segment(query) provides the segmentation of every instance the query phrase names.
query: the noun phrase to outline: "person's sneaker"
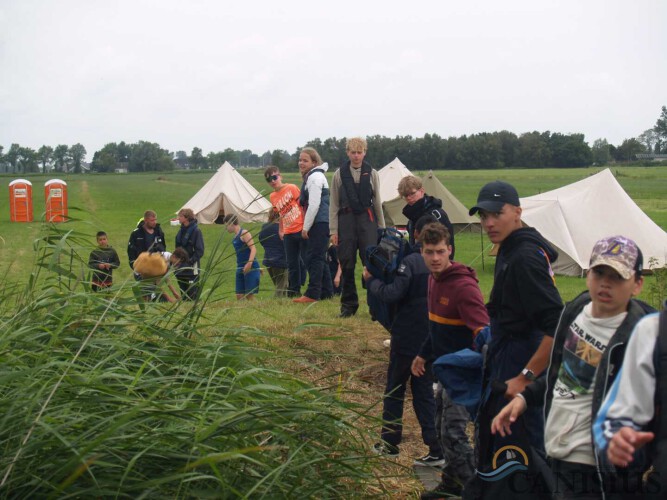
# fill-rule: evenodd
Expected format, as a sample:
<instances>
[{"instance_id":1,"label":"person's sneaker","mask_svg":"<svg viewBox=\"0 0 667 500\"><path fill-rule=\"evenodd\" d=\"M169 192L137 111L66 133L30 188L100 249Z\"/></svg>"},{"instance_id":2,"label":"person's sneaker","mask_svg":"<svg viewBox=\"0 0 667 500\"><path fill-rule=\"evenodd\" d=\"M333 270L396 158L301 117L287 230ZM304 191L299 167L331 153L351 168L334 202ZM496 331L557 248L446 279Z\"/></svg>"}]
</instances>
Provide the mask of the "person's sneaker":
<instances>
[{"instance_id":1,"label":"person's sneaker","mask_svg":"<svg viewBox=\"0 0 667 500\"><path fill-rule=\"evenodd\" d=\"M420 499L425 500L440 499L461 496L463 489L463 485L451 478L443 475L442 481L432 490L424 492L420 495Z\"/></svg>"},{"instance_id":2,"label":"person's sneaker","mask_svg":"<svg viewBox=\"0 0 667 500\"><path fill-rule=\"evenodd\" d=\"M445 458L441 455L436 455L429 453L424 456L414 460L414 465L426 466L435 467L440 467L445 464Z\"/></svg>"},{"instance_id":3,"label":"person's sneaker","mask_svg":"<svg viewBox=\"0 0 667 500\"><path fill-rule=\"evenodd\" d=\"M385 348L389 348L391 345L391 339L386 339L383 341L383 345Z\"/></svg>"},{"instance_id":4,"label":"person's sneaker","mask_svg":"<svg viewBox=\"0 0 667 500\"><path fill-rule=\"evenodd\" d=\"M379 455L395 457L399 455L399 451L397 447L384 442L380 442L373 445L373 452Z\"/></svg>"}]
</instances>

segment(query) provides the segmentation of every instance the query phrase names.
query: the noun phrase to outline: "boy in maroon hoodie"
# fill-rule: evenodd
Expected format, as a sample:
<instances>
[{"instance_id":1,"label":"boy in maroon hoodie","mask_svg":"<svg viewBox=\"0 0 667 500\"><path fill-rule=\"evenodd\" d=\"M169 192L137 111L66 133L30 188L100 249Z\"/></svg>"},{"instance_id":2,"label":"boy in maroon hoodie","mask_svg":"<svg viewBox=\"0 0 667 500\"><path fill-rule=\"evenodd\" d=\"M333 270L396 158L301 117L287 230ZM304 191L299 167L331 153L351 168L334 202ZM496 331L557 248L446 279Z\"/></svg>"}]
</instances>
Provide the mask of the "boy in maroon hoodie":
<instances>
[{"instance_id":1,"label":"boy in maroon hoodie","mask_svg":"<svg viewBox=\"0 0 667 500\"><path fill-rule=\"evenodd\" d=\"M441 224L432 223L424 227L419 237L422 248L422 256L430 272L428 290L429 334L419 354L412 363L412 374L417 377L425 375L426 363L446 354L473 347L473 341L478 332L489 324L489 318L475 272L472 268L450 260L451 250L449 231ZM442 475L442 481L433 491L422 494L422 498L441 498L443 494L460 495L463 486L475 473L473 452L466 433L466 428L469 418L466 408L453 402L438 383L438 413L436 417L436 425L446 463Z\"/></svg>"}]
</instances>

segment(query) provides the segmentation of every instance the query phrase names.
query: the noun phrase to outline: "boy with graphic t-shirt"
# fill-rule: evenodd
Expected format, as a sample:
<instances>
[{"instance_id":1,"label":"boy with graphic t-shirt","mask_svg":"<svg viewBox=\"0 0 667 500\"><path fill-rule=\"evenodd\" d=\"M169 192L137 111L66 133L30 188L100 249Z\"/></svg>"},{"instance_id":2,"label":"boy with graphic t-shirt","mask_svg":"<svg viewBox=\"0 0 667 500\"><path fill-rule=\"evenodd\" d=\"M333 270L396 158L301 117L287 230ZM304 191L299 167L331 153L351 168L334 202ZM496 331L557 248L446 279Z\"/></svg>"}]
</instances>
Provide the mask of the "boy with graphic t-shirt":
<instances>
[{"instance_id":1,"label":"boy with graphic t-shirt","mask_svg":"<svg viewBox=\"0 0 667 500\"><path fill-rule=\"evenodd\" d=\"M492 423L492 432L504 436L510 433L509 427L528 407L543 406L546 419L545 430L545 446L555 478L557 491L568 498L599 497L601 491L608 493L620 493L618 487L624 483L599 465L605 461L593 451L592 423L621 365L628 340L635 325L650 308L631 297L640 293L643 283L642 273L643 257L635 242L621 235L601 239L594 246L586 279L588 291L581 294L564 308L554 338L550 363L546 374L529 385L498 413Z\"/></svg>"},{"instance_id":2,"label":"boy with graphic t-shirt","mask_svg":"<svg viewBox=\"0 0 667 500\"><path fill-rule=\"evenodd\" d=\"M270 201L274 210L279 214L279 237L283 240L288 266L288 297L301 297L301 287L305 280L305 262L306 241L302 237L302 233L304 221L304 215L299 202L300 190L295 184L284 184L278 166L269 166L265 171L265 179L274 191L270 195Z\"/></svg>"}]
</instances>

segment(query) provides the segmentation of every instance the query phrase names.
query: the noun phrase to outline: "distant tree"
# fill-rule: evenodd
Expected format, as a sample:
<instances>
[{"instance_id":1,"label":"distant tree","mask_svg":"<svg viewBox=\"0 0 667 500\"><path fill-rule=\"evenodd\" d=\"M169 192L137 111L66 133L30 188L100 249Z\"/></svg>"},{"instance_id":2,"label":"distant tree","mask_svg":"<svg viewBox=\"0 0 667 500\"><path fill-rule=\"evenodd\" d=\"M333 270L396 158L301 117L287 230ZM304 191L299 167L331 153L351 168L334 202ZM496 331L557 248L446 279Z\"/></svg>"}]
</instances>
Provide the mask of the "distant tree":
<instances>
[{"instance_id":1,"label":"distant tree","mask_svg":"<svg viewBox=\"0 0 667 500\"><path fill-rule=\"evenodd\" d=\"M69 149L67 145L57 145L54 150L53 157L55 165L55 170L59 172L67 172L69 168Z\"/></svg>"},{"instance_id":2,"label":"distant tree","mask_svg":"<svg viewBox=\"0 0 667 500\"><path fill-rule=\"evenodd\" d=\"M290 165L291 155L287 151L276 149L271 154L271 164L277 166L281 170L286 171L293 170L297 170L299 167Z\"/></svg>"},{"instance_id":3,"label":"distant tree","mask_svg":"<svg viewBox=\"0 0 667 500\"><path fill-rule=\"evenodd\" d=\"M5 155L5 160L7 164L11 169L12 172L15 173L17 172L18 164L20 156L20 145L16 143L12 143L8 151Z\"/></svg>"},{"instance_id":4,"label":"distant tree","mask_svg":"<svg viewBox=\"0 0 667 500\"><path fill-rule=\"evenodd\" d=\"M239 152L239 156L240 166L248 167L249 165L250 156L252 155L252 151L248 149L245 149Z\"/></svg>"},{"instance_id":5,"label":"distant tree","mask_svg":"<svg viewBox=\"0 0 667 500\"><path fill-rule=\"evenodd\" d=\"M494 133L500 142L502 154L502 163L505 168L512 168L516 166L516 159L519 142L519 138L515 133L504 130Z\"/></svg>"},{"instance_id":6,"label":"distant tree","mask_svg":"<svg viewBox=\"0 0 667 500\"><path fill-rule=\"evenodd\" d=\"M628 162L635 159L636 154L642 153L646 152L646 147L642 144L635 138L625 139L621 145L615 150L615 160Z\"/></svg>"},{"instance_id":7,"label":"distant tree","mask_svg":"<svg viewBox=\"0 0 667 500\"><path fill-rule=\"evenodd\" d=\"M33 173L39 171L38 157L36 152L32 149L28 147L20 147L17 165L19 166L19 169L25 173Z\"/></svg>"},{"instance_id":8,"label":"distant tree","mask_svg":"<svg viewBox=\"0 0 667 500\"><path fill-rule=\"evenodd\" d=\"M217 170L224 162L224 156L222 152L210 152L206 157L207 164L209 168Z\"/></svg>"},{"instance_id":9,"label":"distant tree","mask_svg":"<svg viewBox=\"0 0 667 500\"><path fill-rule=\"evenodd\" d=\"M119 166L120 162L119 145L115 143L108 143L99 151L95 152L91 165L91 169L96 172L114 172Z\"/></svg>"},{"instance_id":10,"label":"distant tree","mask_svg":"<svg viewBox=\"0 0 667 500\"><path fill-rule=\"evenodd\" d=\"M266 167L272 163L272 153L269 151L267 151L261 155L260 159L262 168Z\"/></svg>"},{"instance_id":11,"label":"distant tree","mask_svg":"<svg viewBox=\"0 0 667 500\"><path fill-rule=\"evenodd\" d=\"M37 152L38 159L42 166L42 172L47 173L53 159L54 150L51 146L43 145Z\"/></svg>"},{"instance_id":12,"label":"distant tree","mask_svg":"<svg viewBox=\"0 0 667 500\"><path fill-rule=\"evenodd\" d=\"M581 167L590 165L592 158L590 148L584 139L584 134L571 134L567 135L559 133L553 133L549 140L549 145L551 153L551 162L546 166L563 167Z\"/></svg>"},{"instance_id":13,"label":"distant tree","mask_svg":"<svg viewBox=\"0 0 667 500\"><path fill-rule=\"evenodd\" d=\"M81 173L82 169L82 163L85 159L87 152L85 148L82 144L78 143L70 147L69 152L73 167L74 173Z\"/></svg>"},{"instance_id":14,"label":"distant tree","mask_svg":"<svg viewBox=\"0 0 667 500\"><path fill-rule=\"evenodd\" d=\"M190 164L190 160L186 152L182 150L180 150L175 153L174 157L174 161L177 166L184 169L189 168Z\"/></svg>"},{"instance_id":15,"label":"distant tree","mask_svg":"<svg viewBox=\"0 0 667 500\"><path fill-rule=\"evenodd\" d=\"M257 154L251 153L248 159L248 166L251 167L256 168L260 166L261 162L260 158Z\"/></svg>"},{"instance_id":16,"label":"distant tree","mask_svg":"<svg viewBox=\"0 0 667 500\"><path fill-rule=\"evenodd\" d=\"M601 138L595 140L591 149L592 159L593 162L598 165L605 165L609 162L611 158L610 147L606 139Z\"/></svg>"},{"instance_id":17,"label":"distant tree","mask_svg":"<svg viewBox=\"0 0 667 500\"><path fill-rule=\"evenodd\" d=\"M551 134L547 131L542 133L533 130L533 132L525 133L520 136L516 160L516 167L535 168L543 168L551 164L551 152L549 142Z\"/></svg>"},{"instance_id":18,"label":"distant tree","mask_svg":"<svg viewBox=\"0 0 667 500\"><path fill-rule=\"evenodd\" d=\"M234 150L230 148L227 148L221 153L222 163L226 161L230 163L233 167L239 167L239 152Z\"/></svg>"},{"instance_id":19,"label":"distant tree","mask_svg":"<svg viewBox=\"0 0 667 500\"><path fill-rule=\"evenodd\" d=\"M646 147L646 153L659 152L659 146L657 152L654 146L658 143L660 139L658 134L656 133L654 129L647 129L641 134L637 137L638 141Z\"/></svg>"},{"instance_id":20,"label":"distant tree","mask_svg":"<svg viewBox=\"0 0 667 500\"><path fill-rule=\"evenodd\" d=\"M167 150L160 148L159 144L146 141L140 141L131 146L131 152L129 160L129 171L134 172L163 171L173 170L175 164L170 153Z\"/></svg>"},{"instance_id":21,"label":"distant tree","mask_svg":"<svg viewBox=\"0 0 667 500\"><path fill-rule=\"evenodd\" d=\"M663 148L667 143L667 107L662 105L661 113L653 129L657 136L658 146L658 150L653 151L657 153L663 152Z\"/></svg>"},{"instance_id":22,"label":"distant tree","mask_svg":"<svg viewBox=\"0 0 667 500\"><path fill-rule=\"evenodd\" d=\"M191 167L197 169L202 169L207 168L207 163L205 158L202 153L202 149L198 147L193 147L192 151L189 159Z\"/></svg>"}]
</instances>

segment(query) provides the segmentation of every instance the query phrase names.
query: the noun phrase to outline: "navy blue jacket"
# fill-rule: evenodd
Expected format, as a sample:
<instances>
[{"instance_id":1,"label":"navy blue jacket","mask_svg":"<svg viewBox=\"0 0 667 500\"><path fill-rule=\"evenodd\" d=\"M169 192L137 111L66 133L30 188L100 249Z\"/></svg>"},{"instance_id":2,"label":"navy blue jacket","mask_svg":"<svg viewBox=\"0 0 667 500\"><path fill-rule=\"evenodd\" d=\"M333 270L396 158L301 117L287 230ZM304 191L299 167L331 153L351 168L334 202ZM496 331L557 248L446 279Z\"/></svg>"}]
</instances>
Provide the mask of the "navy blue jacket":
<instances>
[{"instance_id":1,"label":"navy blue jacket","mask_svg":"<svg viewBox=\"0 0 667 500\"><path fill-rule=\"evenodd\" d=\"M368 291L388 304L395 304L397 308L394 321L391 327L391 350L406 356L416 356L428 335L429 324L427 298L429 272L420 253L416 251L404 257L399 266L394 281L390 284L386 284L381 280L374 278L367 283Z\"/></svg>"},{"instance_id":2,"label":"navy blue jacket","mask_svg":"<svg viewBox=\"0 0 667 500\"><path fill-rule=\"evenodd\" d=\"M264 267L287 268L287 261L283 242L279 236L279 224L277 223L264 223L259 234L259 241L264 249L264 257L262 263Z\"/></svg>"}]
</instances>

